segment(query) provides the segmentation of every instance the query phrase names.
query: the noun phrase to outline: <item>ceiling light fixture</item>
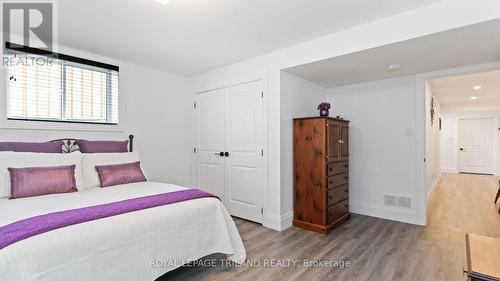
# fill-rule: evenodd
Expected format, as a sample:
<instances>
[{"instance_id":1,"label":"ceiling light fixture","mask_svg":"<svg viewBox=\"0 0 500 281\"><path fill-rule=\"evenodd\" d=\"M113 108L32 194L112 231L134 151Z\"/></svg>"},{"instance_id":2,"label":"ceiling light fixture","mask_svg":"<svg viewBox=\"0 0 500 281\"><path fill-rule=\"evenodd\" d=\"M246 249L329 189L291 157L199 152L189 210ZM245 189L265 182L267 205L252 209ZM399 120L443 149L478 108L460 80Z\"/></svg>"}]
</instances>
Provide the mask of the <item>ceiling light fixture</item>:
<instances>
[{"instance_id":1,"label":"ceiling light fixture","mask_svg":"<svg viewBox=\"0 0 500 281\"><path fill-rule=\"evenodd\" d=\"M387 67L388 71L396 71L400 69L402 67L398 64L393 64Z\"/></svg>"},{"instance_id":2,"label":"ceiling light fixture","mask_svg":"<svg viewBox=\"0 0 500 281\"><path fill-rule=\"evenodd\" d=\"M168 4L171 0L156 0L156 2L157 2L164 5Z\"/></svg>"},{"instance_id":3,"label":"ceiling light fixture","mask_svg":"<svg viewBox=\"0 0 500 281\"><path fill-rule=\"evenodd\" d=\"M473 96L469 98L472 100L476 100L479 98L475 96Z\"/></svg>"},{"instance_id":4,"label":"ceiling light fixture","mask_svg":"<svg viewBox=\"0 0 500 281\"><path fill-rule=\"evenodd\" d=\"M472 88L477 91L480 90L481 90L482 86L481 85L477 85Z\"/></svg>"}]
</instances>

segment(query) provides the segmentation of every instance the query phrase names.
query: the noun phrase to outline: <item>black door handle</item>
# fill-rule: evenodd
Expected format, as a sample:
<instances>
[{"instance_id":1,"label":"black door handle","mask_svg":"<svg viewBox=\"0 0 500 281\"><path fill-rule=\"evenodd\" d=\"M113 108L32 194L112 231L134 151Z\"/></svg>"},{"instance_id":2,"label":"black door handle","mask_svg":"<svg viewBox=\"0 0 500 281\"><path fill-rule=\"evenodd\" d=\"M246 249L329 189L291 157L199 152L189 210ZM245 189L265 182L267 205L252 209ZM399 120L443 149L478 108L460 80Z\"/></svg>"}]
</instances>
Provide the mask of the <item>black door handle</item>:
<instances>
[{"instance_id":1,"label":"black door handle","mask_svg":"<svg viewBox=\"0 0 500 281\"><path fill-rule=\"evenodd\" d=\"M214 155L222 157L224 157L224 152L215 152Z\"/></svg>"},{"instance_id":2,"label":"black door handle","mask_svg":"<svg viewBox=\"0 0 500 281\"><path fill-rule=\"evenodd\" d=\"M224 156L227 157L231 156L230 155L229 152L224 152ZM221 151L221 153L222 153L222 152Z\"/></svg>"},{"instance_id":3,"label":"black door handle","mask_svg":"<svg viewBox=\"0 0 500 281\"><path fill-rule=\"evenodd\" d=\"M460 151L464 151L464 148L460 148Z\"/></svg>"}]
</instances>

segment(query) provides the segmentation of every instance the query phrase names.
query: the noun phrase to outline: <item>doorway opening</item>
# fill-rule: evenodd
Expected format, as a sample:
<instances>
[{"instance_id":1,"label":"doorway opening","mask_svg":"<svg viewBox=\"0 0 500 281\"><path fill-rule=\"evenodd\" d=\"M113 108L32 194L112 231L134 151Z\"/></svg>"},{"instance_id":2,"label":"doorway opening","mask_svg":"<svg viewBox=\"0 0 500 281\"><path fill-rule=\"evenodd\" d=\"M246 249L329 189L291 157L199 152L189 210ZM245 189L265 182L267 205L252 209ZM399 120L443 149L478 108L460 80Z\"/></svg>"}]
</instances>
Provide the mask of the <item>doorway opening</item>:
<instances>
[{"instance_id":1,"label":"doorway opening","mask_svg":"<svg viewBox=\"0 0 500 281\"><path fill-rule=\"evenodd\" d=\"M462 222L456 231L482 233L486 235L491 224L486 219L494 220L497 214L493 204L483 204L491 201L498 188L498 175L500 175L500 70L496 67L469 72L455 73L451 76L445 76L440 72L440 76L428 78L425 82L425 101L426 107L425 128L426 144L425 155L427 216L428 220L427 225L430 229L434 227L453 227L456 221ZM482 211L475 211L470 209L477 209Z\"/></svg>"},{"instance_id":2,"label":"doorway opening","mask_svg":"<svg viewBox=\"0 0 500 281\"><path fill-rule=\"evenodd\" d=\"M426 183L428 198L438 182L442 172L447 173L481 174L490 175L500 174L500 150L499 125L500 115L500 70L485 71L430 79L425 82L426 118Z\"/></svg>"}]
</instances>

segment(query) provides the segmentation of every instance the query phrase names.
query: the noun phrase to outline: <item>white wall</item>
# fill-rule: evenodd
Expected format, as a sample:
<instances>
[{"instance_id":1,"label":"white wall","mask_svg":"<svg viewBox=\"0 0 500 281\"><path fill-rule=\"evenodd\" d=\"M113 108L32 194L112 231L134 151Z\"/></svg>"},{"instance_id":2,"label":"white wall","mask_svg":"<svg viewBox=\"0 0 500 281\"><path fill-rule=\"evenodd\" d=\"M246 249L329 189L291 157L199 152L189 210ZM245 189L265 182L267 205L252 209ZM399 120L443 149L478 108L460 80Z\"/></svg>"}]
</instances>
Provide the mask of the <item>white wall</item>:
<instances>
[{"instance_id":1,"label":"white wall","mask_svg":"<svg viewBox=\"0 0 500 281\"><path fill-rule=\"evenodd\" d=\"M192 183L191 171L192 145L192 100L188 81L185 77L139 66L128 64L126 69L127 105L127 131L135 135L136 149L140 151L150 178L154 180L188 186Z\"/></svg>"},{"instance_id":2,"label":"white wall","mask_svg":"<svg viewBox=\"0 0 500 281\"><path fill-rule=\"evenodd\" d=\"M433 89L428 81L425 82L426 124L426 189L427 199L428 201L432 193L437 186L441 176L440 151L441 144L440 141L439 120L440 116L440 104L435 94ZM435 106L434 121L431 125L431 100L434 97Z\"/></svg>"},{"instance_id":3,"label":"white wall","mask_svg":"<svg viewBox=\"0 0 500 281\"><path fill-rule=\"evenodd\" d=\"M500 105L498 102L486 101L481 101L472 103L468 102L464 102L463 104L443 105L441 107L442 111L445 112L451 113L452 112L467 112L488 111L496 111L500 110Z\"/></svg>"},{"instance_id":4,"label":"white wall","mask_svg":"<svg viewBox=\"0 0 500 281\"><path fill-rule=\"evenodd\" d=\"M495 145L494 152L496 156L494 160L495 173L500 176L500 131L497 129L500 128L500 111L481 111L459 112L451 111L453 112L442 112L441 115L442 120L441 143L441 168L442 172L455 173L459 173L459 165L458 161L459 151L459 119L466 118L493 118L495 121L495 125L490 129L494 131L494 143Z\"/></svg>"},{"instance_id":5,"label":"white wall","mask_svg":"<svg viewBox=\"0 0 500 281\"><path fill-rule=\"evenodd\" d=\"M417 192L416 175L416 142L415 137L416 111L415 104L416 82L415 75L398 78L327 89L327 99L332 105L333 113L351 121L350 126L350 204L352 212L362 214L410 222L416 222L415 200ZM412 197L412 209L406 209L384 206L384 194Z\"/></svg>"},{"instance_id":6,"label":"white wall","mask_svg":"<svg viewBox=\"0 0 500 281\"><path fill-rule=\"evenodd\" d=\"M59 52L118 65L120 69L120 91L119 95L120 109L120 125L116 127L103 125L69 124L18 121L10 121L0 118L0 141L44 141L66 137L108 140L120 140L127 139L129 134L135 134L135 149L141 152L142 160L148 177L153 180L187 185L191 185L191 144L192 140L191 101L189 82L187 78L141 66L75 50L61 47ZM5 78L4 69L0 70L0 116L5 116Z\"/></svg>"},{"instance_id":7,"label":"white wall","mask_svg":"<svg viewBox=\"0 0 500 281\"><path fill-rule=\"evenodd\" d=\"M290 224L293 219L293 185L294 181L293 164L293 118L314 116L318 115L317 105L325 100L326 93L326 89L309 81L298 77L287 72L281 72L281 123L280 121L281 139L280 149L281 155L281 203L281 212L283 216L284 225Z\"/></svg>"},{"instance_id":8,"label":"white wall","mask_svg":"<svg viewBox=\"0 0 500 281\"><path fill-rule=\"evenodd\" d=\"M267 196L264 208L264 225L280 230L276 225L283 225L284 222L275 221L277 217L287 217L281 210L281 197L281 163L280 148L281 144L280 127L281 120L280 111L281 96L280 87L280 70L295 66L381 46L464 26L489 20L500 18L500 1L482 0L477 1L459 0L445 0L438 3L382 19L360 26L342 31L251 59L192 77L193 93L219 88L254 80L263 79L267 85L265 99L268 106L268 143L266 149L269 153L268 166ZM413 157L419 154L425 158L423 149L425 145L423 121L417 121L417 133L413 140L419 148ZM426 219L423 201L418 211L418 224L424 224ZM419 174L421 184L421 188L425 188L424 173L417 170L414 174Z\"/></svg>"}]
</instances>

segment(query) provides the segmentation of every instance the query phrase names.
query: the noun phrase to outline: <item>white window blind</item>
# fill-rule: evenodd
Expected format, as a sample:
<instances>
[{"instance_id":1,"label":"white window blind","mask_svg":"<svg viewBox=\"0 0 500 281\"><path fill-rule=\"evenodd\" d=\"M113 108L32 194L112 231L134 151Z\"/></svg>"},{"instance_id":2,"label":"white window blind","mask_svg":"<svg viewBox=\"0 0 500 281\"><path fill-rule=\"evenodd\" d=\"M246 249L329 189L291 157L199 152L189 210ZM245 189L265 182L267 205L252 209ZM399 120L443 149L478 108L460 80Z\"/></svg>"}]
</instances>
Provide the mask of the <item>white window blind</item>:
<instances>
[{"instance_id":1,"label":"white window blind","mask_svg":"<svg viewBox=\"0 0 500 281\"><path fill-rule=\"evenodd\" d=\"M8 50L6 55L9 59L6 70L7 80L7 119L24 120L49 121L110 124L118 124L118 85L118 68L95 62L59 54L56 58L15 50ZM66 61L66 57L72 59Z\"/></svg>"}]
</instances>

